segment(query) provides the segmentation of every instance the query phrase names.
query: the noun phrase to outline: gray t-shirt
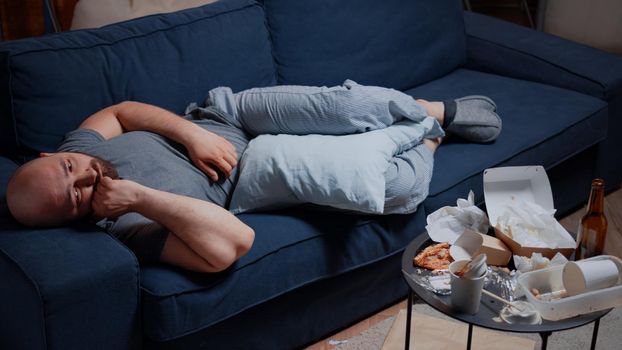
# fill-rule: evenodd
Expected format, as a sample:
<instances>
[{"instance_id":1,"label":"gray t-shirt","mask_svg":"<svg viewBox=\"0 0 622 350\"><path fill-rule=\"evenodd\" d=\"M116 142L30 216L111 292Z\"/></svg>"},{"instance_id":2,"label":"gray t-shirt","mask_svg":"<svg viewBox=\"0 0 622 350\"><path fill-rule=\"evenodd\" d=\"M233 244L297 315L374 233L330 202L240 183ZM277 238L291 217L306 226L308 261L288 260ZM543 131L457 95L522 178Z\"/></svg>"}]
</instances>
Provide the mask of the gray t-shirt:
<instances>
[{"instance_id":1,"label":"gray t-shirt","mask_svg":"<svg viewBox=\"0 0 622 350\"><path fill-rule=\"evenodd\" d=\"M67 133L57 152L77 152L101 158L111 162L116 168L121 178L131 180L148 187L164 191L208 201L223 207L227 207L238 175L236 166L230 177L214 182L191 162L183 146L154 133L140 131L128 132L116 137L106 140L96 131L89 129L78 129ZM124 243L135 253L142 263L157 262L168 233L161 225L136 213L129 213L115 219L105 219L96 223ZM234 145L239 157L248 144L249 138L242 130L232 124L231 118L214 108L209 107L204 109L196 109L185 117L205 129L223 137Z\"/></svg>"}]
</instances>

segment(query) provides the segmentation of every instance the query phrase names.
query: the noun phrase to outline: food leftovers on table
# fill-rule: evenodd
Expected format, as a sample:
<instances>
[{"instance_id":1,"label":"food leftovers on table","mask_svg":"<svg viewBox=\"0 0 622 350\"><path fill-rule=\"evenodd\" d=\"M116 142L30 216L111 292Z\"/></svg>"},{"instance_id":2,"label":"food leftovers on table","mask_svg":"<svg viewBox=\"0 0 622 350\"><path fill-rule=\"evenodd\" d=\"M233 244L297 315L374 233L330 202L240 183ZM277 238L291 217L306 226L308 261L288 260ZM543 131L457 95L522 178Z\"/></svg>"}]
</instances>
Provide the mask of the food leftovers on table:
<instances>
[{"instance_id":1,"label":"food leftovers on table","mask_svg":"<svg viewBox=\"0 0 622 350\"><path fill-rule=\"evenodd\" d=\"M531 257L527 257L516 255L513 256L513 260L517 271L521 273L537 270L553 266L559 265L563 265L567 263L568 259L560 253L556 253L556 255L550 260L539 253L533 252Z\"/></svg>"},{"instance_id":2,"label":"food leftovers on table","mask_svg":"<svg viewBox=\"0 0 622 350\"><path fill-rule=\"evenodd\" d=\"M551 292L544 293L540 292L541 291L536 288L531 288L531 292L534 296L536 298L544 302L548 302L561 299L566 297L569 295L568 294L565 289Z\"/></svg>"},{"instance_id":3,"label":"food leftovers on table","mask_svg":"<svg viewBox=\"0 0 622 350\"><path fill-rule=\"evenodd\" d=\"M568 246L568 235L564 228L558 223L554 217L555 209L548 210L533 202L529 202L516 199L509 204L504 206L502 213L497 219L496 227L498 231L502 232L519 244L526 247L549 248L563 248Z\"/></svg>"},{"instance_id":4,"label":"food leftovers on table","mask_svg":"<svg viewBox=\"0 0 622 350\"><path fill-rule=\"evenodd\" d=\"M417 266L423 267L427 269L434 270L447 269L449 266L449 264L454 261L449 252L449 242L444 242L442 243L434 244L427 247L416 256L414 258L414 264Z\"/></svg>"}]
</instances>

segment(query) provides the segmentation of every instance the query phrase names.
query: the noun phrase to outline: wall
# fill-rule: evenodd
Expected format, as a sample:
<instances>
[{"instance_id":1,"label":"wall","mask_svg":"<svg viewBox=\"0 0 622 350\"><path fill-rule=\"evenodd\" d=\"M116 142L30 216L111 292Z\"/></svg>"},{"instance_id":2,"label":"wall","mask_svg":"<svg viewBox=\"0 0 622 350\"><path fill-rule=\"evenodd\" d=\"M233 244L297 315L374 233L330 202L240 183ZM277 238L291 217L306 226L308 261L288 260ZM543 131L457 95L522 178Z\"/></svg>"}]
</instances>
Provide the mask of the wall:
<instances>
[{"instance_id":1,"label":"wall","mask_svg":"<svg viewBox=\"0 0 622 350\"><path fill-rule=\"evenodd\" d=\"M2 23L2 30L5 40L10 40L33 36L43 35L45 32L42 0L0 0L0 20ZM69 29L71 23L71 19L75 5L78 0L53 0L54 8L57 14L62 29L65 30Z\"/></svg>"},{"instance_id":2,"label":"wall","mask_svg":"<svg viewBox=\"0 0 622 350\"><path fill-rule=\"evenodd\" d=\"M544 31L556 35L610 52L622 55L622 0L548 0L545 14Z\"/></svg>"}]
</instances>

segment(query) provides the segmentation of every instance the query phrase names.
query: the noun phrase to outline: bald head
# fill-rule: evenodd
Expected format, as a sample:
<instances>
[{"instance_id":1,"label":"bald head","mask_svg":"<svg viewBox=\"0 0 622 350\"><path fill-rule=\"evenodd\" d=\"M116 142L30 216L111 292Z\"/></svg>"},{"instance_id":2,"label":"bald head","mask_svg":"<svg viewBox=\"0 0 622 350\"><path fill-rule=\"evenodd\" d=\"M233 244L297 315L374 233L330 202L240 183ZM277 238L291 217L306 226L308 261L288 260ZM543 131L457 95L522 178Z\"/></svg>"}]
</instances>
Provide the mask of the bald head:
<instances>
[{"instance_id":1,"label":"bald head","mask_svg":"<svg viewBox=\"0 0 622 350\"><path fill-rule=\"evenodd\" d=\"M91 202L95 187L100 177L104 174L116 178L116 172L108 162L86 155L77 153L61 152L63 153L44 154L39 158L26 163L16 171L10 180L7 189L7 201L9 209L14 218L21 223L28 226L55 226L90 215L92 211Z\"/></svg>"},{"instance_id":2,"label":"bald head","mask_svg":"<svg viewBox=\"0 0 622 350\"><path fill-rule=\"evenodd\" d=\"M64 213L52 212L54 208L59 208L60 206L56 198L59 198L53 188L48 188L45 173L37 163L42 158L31 161L19 168L12 177L9 182L7 190L7 201L10 212L16 220L25 225L32 226L54 226L62 223Z\"/></svg>"}]
</instances>

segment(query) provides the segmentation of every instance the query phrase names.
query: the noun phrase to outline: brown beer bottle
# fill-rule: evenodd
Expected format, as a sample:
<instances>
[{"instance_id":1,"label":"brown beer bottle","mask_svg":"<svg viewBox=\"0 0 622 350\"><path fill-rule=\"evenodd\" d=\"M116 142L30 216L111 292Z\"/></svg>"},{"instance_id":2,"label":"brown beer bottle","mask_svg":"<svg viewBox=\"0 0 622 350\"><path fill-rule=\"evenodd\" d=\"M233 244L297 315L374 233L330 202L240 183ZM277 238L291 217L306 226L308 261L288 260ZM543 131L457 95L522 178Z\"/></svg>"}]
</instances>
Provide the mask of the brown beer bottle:
<instances>
[{"instance_id":1,"label":"brown beer bottle","mask_svg":"<svg viewBox=\"0 0 622 350\"><path fill-rule=\"evenodd\" d=\"M586 213L582 218L579 225L577 235L577 249L575 253L575 260L579 260L602 254L605 242L608 223L604 213L604 181L601 179L593 179Z\"/></svg>"}]
</instances>

